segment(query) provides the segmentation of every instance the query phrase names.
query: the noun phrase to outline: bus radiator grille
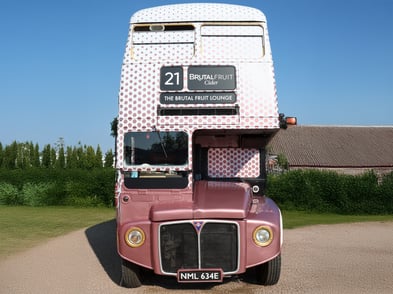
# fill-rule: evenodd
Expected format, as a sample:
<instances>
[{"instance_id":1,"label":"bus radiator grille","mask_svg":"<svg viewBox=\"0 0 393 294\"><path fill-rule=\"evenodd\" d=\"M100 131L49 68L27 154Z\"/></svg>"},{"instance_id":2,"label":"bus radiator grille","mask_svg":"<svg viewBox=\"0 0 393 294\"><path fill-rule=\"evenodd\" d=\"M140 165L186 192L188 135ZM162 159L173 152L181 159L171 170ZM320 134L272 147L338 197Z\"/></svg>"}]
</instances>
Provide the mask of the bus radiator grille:
<instances>
[{"instance_id":1,"label":"bus radiator grille","mask_svg":"<svg viewBox=\"0 0 393 294\"><path fill-rule=\"evenodd\" d=\"M205 221L202 227L195 226L192 222L187 222L166 224L160 225L160 249L161 265L163 272L172 274L177 273L177 269L197 269L220 268L226 273L236 272L238 265L239 248L238 243L238 226L234 223L222 223Z\"/></svg>"}]
</instances>

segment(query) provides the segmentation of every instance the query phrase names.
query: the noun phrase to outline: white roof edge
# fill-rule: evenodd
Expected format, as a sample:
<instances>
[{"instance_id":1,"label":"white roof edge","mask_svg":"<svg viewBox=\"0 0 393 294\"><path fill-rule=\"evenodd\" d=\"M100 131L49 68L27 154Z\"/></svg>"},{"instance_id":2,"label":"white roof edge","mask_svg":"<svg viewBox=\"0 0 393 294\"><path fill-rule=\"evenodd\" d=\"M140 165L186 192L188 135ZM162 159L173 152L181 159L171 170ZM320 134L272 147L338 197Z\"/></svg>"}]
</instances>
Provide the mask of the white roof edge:
<instances>
[{"instance_id":1,"label":"white roof edge","mask_svg":"<svg viewBox=\"0 0 393 294\"><path fill-rule=\"evenodd\" d=\"M212 21L251 21L266 22L266 18L263 12L255 8L241 5L218 3L188 3L186 4L173 4L153 7L140 10L134 13L131 17L130 22L133 23L143 23L166 22L189 22Z\"/></svg>"}]
</instances>

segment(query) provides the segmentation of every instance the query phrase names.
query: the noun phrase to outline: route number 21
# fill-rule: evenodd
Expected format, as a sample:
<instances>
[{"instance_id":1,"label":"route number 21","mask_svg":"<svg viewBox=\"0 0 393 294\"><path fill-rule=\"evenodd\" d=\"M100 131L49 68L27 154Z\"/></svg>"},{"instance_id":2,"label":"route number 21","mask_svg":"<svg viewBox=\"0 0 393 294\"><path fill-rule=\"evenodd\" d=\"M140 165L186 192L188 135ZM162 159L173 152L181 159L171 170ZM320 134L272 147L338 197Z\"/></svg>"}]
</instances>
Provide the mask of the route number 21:
<instances>
[{"instance_id":1,"label":"route number 21","mask_svg":"<svg viewBox=\"0 0 393 294\"><path fill-rule=\"evenodd\" d=\"M183 68L180 66L175 66L173 67L162 67L160 73L160 89L163 90L182 90L183 88Z\"/></svg>"}]
</instances>

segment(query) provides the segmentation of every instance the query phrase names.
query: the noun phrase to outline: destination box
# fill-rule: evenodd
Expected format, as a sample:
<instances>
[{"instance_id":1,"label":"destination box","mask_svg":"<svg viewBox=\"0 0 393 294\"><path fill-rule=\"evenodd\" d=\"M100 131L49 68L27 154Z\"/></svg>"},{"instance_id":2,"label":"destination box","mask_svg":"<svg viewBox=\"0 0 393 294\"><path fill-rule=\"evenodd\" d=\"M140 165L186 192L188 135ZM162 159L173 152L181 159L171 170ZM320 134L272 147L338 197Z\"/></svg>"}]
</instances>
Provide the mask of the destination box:
<instances>
[{"instance_id":1,"label":"destination box","mask_svg":"<svg viewBox=\"0 0 393 294\"><path fill-rule=\"evenodd\" d=\"M193 93L182 92L180 93L160 93L160 103L163 104L232 104L236 102L236 94L232 92L205 92L197 93L193 92Z\"/></svg>"}]
</instances>

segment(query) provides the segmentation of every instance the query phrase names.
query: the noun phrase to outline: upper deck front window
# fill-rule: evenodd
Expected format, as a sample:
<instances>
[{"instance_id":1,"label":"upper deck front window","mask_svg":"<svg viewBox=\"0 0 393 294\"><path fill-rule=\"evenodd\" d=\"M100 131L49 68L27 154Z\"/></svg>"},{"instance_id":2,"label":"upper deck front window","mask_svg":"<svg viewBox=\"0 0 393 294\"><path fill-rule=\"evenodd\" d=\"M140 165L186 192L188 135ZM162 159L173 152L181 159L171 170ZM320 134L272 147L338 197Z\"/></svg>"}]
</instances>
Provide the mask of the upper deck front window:
<instances>
[{"instance_id":1,"label":"upper deck front window","mask_svg":"<svg viewBox=\"0 0 393 294\"><path fill-rule=\"evenodd\" d=\"M194 57L195 45L195 29L193 25L187 24L153 24L149 25L135 25L133 29L132 40L132 58L141 61L146 61L168 59L173 59L175 55L178 58L184 58L188 59Z\"/></svg>"},{"instance_id":2,"label":"upper deck front window","mask_svg":"<svg viewBox=\"0 0 393 294\"><path fill-rule=\"evenodd\" d=\"M201 26L202 54L206 57L212 57L232 60L235 59L259 59L263 57L265 53L264 42L264 28L260 25L244 25L240 24L234 25L222 23L224 24L209 24Z\"/></svg>"},{"instance_id":3,"label":"upper deck front window","mask_svg":"<svg viewBox=\"0 0 393 294\"><path fill-rule=\"evenodd\" d=\"M125 135L124 144L125 148L124 152L126 165L153 165L158 166L163 165L168 166L179 166L187 164L188 160L188 135L184 132L161 132L156 131L152 132L130 132Z\"/></svg>"}]
</instances>

